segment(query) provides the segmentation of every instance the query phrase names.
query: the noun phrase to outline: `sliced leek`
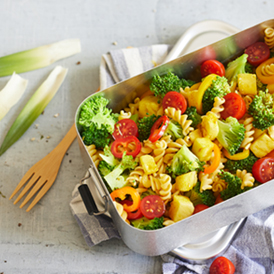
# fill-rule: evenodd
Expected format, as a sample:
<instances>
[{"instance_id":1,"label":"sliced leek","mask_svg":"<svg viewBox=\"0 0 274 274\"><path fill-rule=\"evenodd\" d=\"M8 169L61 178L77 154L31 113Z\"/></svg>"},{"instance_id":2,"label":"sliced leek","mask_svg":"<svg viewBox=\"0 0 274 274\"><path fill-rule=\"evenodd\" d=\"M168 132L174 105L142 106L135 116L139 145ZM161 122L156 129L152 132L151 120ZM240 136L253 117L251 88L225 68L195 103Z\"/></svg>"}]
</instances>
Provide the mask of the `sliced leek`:
<instances>
[{"instance_id":1,"label":"sliced leek","mask_svg":"<svg viewBox=\"0 0 274 274\"><path fill-rule=\"evenodd\" d=\"M24 107L9 130L0 148L0 155L1 155L22 136L25 132L43 111L48 104L54 96L63 82L67 73L68 69L64 68L58 65L50 74L47 78L33 95Z\"/></svg>"},{"instance_id":2,"label":"sliced leek","mask_svg":"<svg viewBox=\"0 0 274 274\"><path fill-rule=\"evenodd\" d=\"M18 75L14 73L10 79L5 86L0 92L0 121L4 117L13 106L19 101L26 89L28 82L28 80L24 79Z\"/></svg>"},{"instance_id":3,"label":"sliced leek","mask_svg":"<svg viewBox=\"0 0 274 274\"><path fill-rule=\"evenodd\" d=\"M62 41L47 45L42 46L28 50L24 51L1 57L0 58L0 77L10 75L16 72L17 74L45 67L59 60L73 55L81 51L80 39L68 39Z\"/></svg>"}]
</instances>

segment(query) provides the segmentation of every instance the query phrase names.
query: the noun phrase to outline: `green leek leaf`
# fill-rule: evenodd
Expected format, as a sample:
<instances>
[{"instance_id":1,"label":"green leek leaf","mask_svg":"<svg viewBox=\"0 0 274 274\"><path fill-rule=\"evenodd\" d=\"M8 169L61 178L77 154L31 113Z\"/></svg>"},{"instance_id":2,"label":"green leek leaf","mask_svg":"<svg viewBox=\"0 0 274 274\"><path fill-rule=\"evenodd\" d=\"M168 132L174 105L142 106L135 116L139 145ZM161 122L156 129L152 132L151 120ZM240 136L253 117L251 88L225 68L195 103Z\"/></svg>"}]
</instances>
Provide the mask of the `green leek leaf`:
<instances>
[{"instance_id":1,"label":"green leek leaf","mask_svg":"<svg viewBox=\"0 0 274 274\"><path fill-rule=\"evenodd\" d=\"M59 42L47 45L42 46L28 50L24 51L1 57L0 58L0 77L10 75L16 72L17 74L41 68L45 67L59 60L73 55L81 51L80 39L68 39Z\"/></svg>"},{"instance_id":2,"label":"green leek leaf","mask_svg":"<svg viewBox=\"0 0 274 274\"><path fill-rule=\"evenodd\" d=\"M26 89L28 82L28 80L24 79L18 75L14 73L10 79L5 86L0 92L0 121L4 117L13 106L19 101Z\"/></svg>"},{"instance_id":3,"label":"green leek leaf","mask_svg":"<svg viewBox=\"0 0 274 274\"><path fill-rule=\"evenodd\" d=\"M29 100L14 122L8 132L0 148L0 156L12 145L19 139L37 118L43 111L48 104L54 96L58 90L66 76L68 69L64 68L58 65L50 74L46 80L42 84Z\"/></svg>"}]
</instances>

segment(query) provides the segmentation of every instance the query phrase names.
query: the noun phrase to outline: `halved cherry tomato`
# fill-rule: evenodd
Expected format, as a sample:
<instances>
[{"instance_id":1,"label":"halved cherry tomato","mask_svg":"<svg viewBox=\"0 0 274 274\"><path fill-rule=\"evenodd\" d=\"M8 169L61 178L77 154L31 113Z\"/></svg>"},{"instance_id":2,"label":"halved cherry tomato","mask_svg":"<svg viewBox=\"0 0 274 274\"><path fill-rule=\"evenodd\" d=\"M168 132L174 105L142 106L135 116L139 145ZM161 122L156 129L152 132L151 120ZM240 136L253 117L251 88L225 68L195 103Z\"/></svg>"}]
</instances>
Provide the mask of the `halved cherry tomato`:
<instances>
[{"instance_id":1,"label":"halved cherry tomato","mask_svg":"<svg viewBox=\"0 0 274 274\"><path fill-rule=\"evenodd\" d=\"M209 272L211 274L234 274L235 272L235 267L233 263L228 259L226 257L220 256L221 257L217 257L212 263L210 267Z\"/></svg>"},{"instance_id":2,"label":"halved cherry tomato","mask_svg":"<svg viewBox=\"0 0 274 274\"><path fill-rule=\"evenodd\" d=\"M154 124L151 129L151 133L149 137L149 139L151 142L155 142L162 137L169 123L169 120L167 116L165 115L163 116L161 116Z\"/></svg>"},{"instance_id":3,"label":"halved cherry tomato","mask_svg":"<svg viewBox=\"0 0 274 274\"><path fill-rule=\"evenodd\" d=\"M203 204L199 204L194 207L194 211L193 214L195 214L204 210L210 207L208 206Z\"/></svg>"},{"instance_id":4,"label":"halved cherry tomato","mask_svg":"<svg viewBox=\"0 0 274 274\"><path fill-rule=\"evenodd\" d=\"M149 219L159 218L160 217L164 214L165 210L165 205L163 200L157 195L148 195L141 200L140 209L142 213L144 216L145 217Z\"/></svg>"},{"instance_id":5,"label":"halved cherry tomato","mask_svg":"<svg viewBox=\"0 0 274 274\"><path fill-rule=\"evenodd\" d=\"M164 110L169 107L172 107L176 109L177 110L181 110L181 114L183 114L186 110L187 106L187 102L184 96L178 92L174 91L169 91L171 92L167 92L163 99L162 105Z\"/></svg>"},{"instance_id":6,"label":"halved cherry tomato","mask_svg":"<svg viewBox=\"0 0 274 274\"><path fill-rule=\"evenodd\" d=\"M264 183L272 179L274 179L274 158L270 157L264 157L256 161L252 168L252 173L254 177L258 182L263 183Z\"/></svg>"},{"instance_id":7,"label":"halved cherry tomato","mask_svg":"<svg viewBox=\"0 0 274 274\"><path fill-rule=\"evenodd\" d=\"M114 139L122 138L130 136L133 136L138 137L138 127L136 123L131 119L125 118L127 119L123 119L117 122L114 127L114 131L112 135Z\"/></svg>"},{"instance_id":8,"label":"halved cherry tomato","mask_svg":"<svg viewBox=\"0 0 274 274\"><path fill-rule=\"evenodd\" d=\"M117 158L122 158L124 153L125 151L126 153L126 155L131 155L134 157L136 157L139 153L141 150L141 142L134 136L128 136L128 137L116 139L112 144L111 147L111 151L113 155Z\"/></svg>"},{"instance_id":9,"label":"halved cherry tomato","mask_svg":"<svg viewBox=\"0 0 274 274\"><path fill-rule=\"evenodd\" d=\"M272 151L268 153L265 157L269 157L274 158L274 148Z\"/></svg>"},{"instance_id":10,"label":"halved cherry tomato","mask_svg":"<svg viewBox=\"0 0 274 274\"><path fill-rule=\"evenodd\" d=\"M216 60L208 60L204 62L203 62L200 69L201 73L201 77L203 78L210 74L215 74L221 76L221 77L225 75L225 69L224 65L220 62Z\"/></svg>"},{"instance_id":11,"label":"halved cherry tomato","mask_svg":"<svg viewBox=\"0 0 274 274\"><path fill-rule=\"evenodd\" d=\"M206 174L208 174L212 173L217 169L220 164L221 158L221 152L218 146L214 142L213 152L214 150L214 157L210 166L206 167L205 167L203 172Z\"/></svg>"},{"instance_id":12,"label":"halved cherry tomato","mask_svg":"<svg viewBox=\"0 0 274 274\"><path fill-rule=\"evenodd\" d=\"M224 109L221 113L222 120L223 119L225 119L231 116L239 120L240 119L243 117L246 112L246 106L245 102L241 96L239 94L231 92L224 96L225 101L223 105Z\"/></svg>"},{"instance_id":13,"label":"halved cherry tomato","mask_svg":"<svg viewBox=\"0 0 274 274\"><path fill-rule=\"evenodd\" d=\"M128 214L127 219L130 220L135 220L140 218L144 216L143 215L140 208L138 209L137 210L132 212L128 212Z\"/></svg>"},{"instance_id":14,"label":"halved cherry tomato","mask_svg":"<svg viewBox=\"0 0 274 274\"><path fill-rule=\"evenodd\" d=\"M248 56L247 60L251 65L256 66L260 65L260 64L268 59L270 55L270 50L268 46L263 42L256 42L245 49L245 52Z\"/></svg>"},{"instance_id":15,"label":"halved cherry tomato","mask_svg":"<svg viewBox=\"0 0 274 274\"><path fill-rule=\"evenodd\" d=\"M127 212L132 212L138 209L140 206L141 199L139 193L136 189L132 187L127 186L122 188L114 190L110 195L113 201L117 201L115 200L119 198L120 202L126 200L127 196L130 196L132 200L132 204L130 204L126 202L123 203L124 210Z\"/></svg>"},{"instance_id":16,"label":"halved cherry tomato","mask_svg":"<svg viewBox=\"0 0 274 274\"><path fill-rule=\"evenodd\" d=\"M215 205L220 203L224 201L222 198L220 192L216 198L215 203Z\"/></svg>"}]
</instances>

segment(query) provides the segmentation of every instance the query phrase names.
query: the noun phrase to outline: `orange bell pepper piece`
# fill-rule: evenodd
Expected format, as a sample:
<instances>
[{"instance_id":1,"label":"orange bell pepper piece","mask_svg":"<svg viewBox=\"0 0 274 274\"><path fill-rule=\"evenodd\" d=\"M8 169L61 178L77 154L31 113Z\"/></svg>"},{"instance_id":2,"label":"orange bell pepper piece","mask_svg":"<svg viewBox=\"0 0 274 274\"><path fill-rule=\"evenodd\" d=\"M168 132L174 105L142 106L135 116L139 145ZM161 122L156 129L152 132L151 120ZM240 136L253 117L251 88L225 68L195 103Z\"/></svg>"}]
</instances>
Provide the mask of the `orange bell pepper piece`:
<instances>
[{"instance_id":1,"label":"orange bell pepper piece","mask_svg":"<svg viewBox=\"0 0 274 274\"><path fill-rule=\"evenodd\" d=\"M214 150L214 157L212 162L210 166L204 168L204 169L203 173L208 174L213 173L218 167L220 163L221 159L221 153L219 147L214 142L213 152Z\"/></svg>"},{"instance_id":2,"label":"orange bell pepper piece","mask_svg":"<svg viewBox=\"0 0 274 274\"><path fill-rule=\"evenodd\" d=\"M121 200L125 200L129 194L132 200L132 204L131 205L123 204L124 210L127 212L132 212L138 209L140 206L141 199L139 193L135 188L128 186L122 188L114 190L110 195L113 201L115 201L117 198Z\"/></svg>"}]
</instances>

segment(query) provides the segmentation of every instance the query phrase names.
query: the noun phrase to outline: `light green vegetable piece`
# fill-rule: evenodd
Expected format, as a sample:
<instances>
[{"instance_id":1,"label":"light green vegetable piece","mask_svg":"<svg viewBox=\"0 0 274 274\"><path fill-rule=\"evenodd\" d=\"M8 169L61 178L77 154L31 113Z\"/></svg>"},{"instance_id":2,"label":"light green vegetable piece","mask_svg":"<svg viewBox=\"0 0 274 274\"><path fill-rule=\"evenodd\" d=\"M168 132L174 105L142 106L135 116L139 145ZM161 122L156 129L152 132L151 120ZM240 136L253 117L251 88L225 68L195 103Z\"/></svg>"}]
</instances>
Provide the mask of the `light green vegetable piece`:
<instances>
[{"instance_id":1,"label":"light green vegetable piece","mask_svg":"<svg viewBox=\"0 0 274 274\"><path fill-rule=\"evenodd\" d=\"M12 145L19 139L37 118L43 111L48 104L54 96L63 82L67 73L68 69L64 68L58 65L50 74L46 80L42 84L29 100L12 125L7 134L0 148L0 156Z\"/></svg>"},{"instance_id":2,"label":"light green vegetable piece","mask_svg":"<svg viewBox=\"0 0 274 274\"><path fill-rule=\"evenodd\" d=\"M0 92L0 120L4 118L4 117L8 112L20 99L24 93L26 89L28 82L28 80L24 79L18 75L14 73L10 79L5 86Z\"/></svg>"},{"instance_id":3,"label":"light green vegetable piece","mask_svg":"<svg viewBox=\"0 0 274 274\"><path fill-rule=\"evenodd\" d=\"M42 46L28 50L24 51L1 57L0 58L0 77L10 75L16 72L17 74L41 68L48 66L56 61L73 55L81 51L80 39L68 39L51 44Z\"/></svg>"}]
</instances>

